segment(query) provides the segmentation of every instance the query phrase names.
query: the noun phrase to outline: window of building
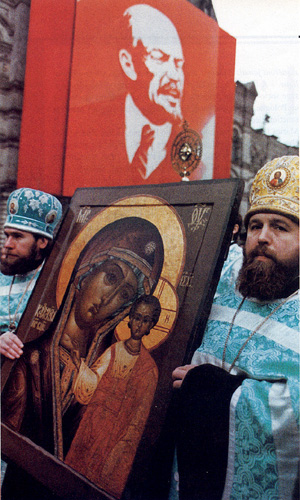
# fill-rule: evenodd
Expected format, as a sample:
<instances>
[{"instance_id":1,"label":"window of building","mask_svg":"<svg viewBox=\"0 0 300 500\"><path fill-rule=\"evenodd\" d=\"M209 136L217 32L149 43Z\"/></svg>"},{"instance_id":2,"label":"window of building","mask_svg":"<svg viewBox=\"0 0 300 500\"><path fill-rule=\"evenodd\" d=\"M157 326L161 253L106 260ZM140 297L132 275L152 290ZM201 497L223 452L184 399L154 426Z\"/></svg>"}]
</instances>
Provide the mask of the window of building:
<instances>
[{"instance_id":1,"label":"window of building","mask_svg":"<svg viewBox=\"0 0 300 500\"><path fill-rule=\"evenodd\" d=\"M236 164L240 164L242 156L242 142L238 131L235 127L233 130L232 149L232 163Z\"/></svg>"}]
</instances>

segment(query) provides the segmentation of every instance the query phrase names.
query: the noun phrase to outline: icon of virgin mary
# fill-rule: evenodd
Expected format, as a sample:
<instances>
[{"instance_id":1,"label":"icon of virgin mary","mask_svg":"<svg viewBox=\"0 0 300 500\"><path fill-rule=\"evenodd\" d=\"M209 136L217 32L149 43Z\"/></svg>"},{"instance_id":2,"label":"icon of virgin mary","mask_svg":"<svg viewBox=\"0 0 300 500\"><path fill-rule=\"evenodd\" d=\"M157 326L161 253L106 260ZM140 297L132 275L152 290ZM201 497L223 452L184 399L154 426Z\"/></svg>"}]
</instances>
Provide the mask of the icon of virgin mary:
<instances>
[{"instance_id":1,"label":"icon of virgin mary","mask_svg":"<svg viewBox=\"0 0 300 500\"><path fill-rule=\"evenodd\" d=\"M30 347L15 372L18 378L17 391L12 386L8 389L4 404L5 408L4 421L16 429L20 429L35 442L62 459L66 454L83 415L85 408L75 400L73 390L78 374L78 359L83 360L88 367L112 344L115 326L127 316L132 305L140 296L152 294L159 279L164 260L164 248L161 236L156 226L149 221L140 217L123 217L101 228L84 247L75 266L59 312L47 333ZM49 431L53 426L53 434Z\"/></svg>"}]
</instances>

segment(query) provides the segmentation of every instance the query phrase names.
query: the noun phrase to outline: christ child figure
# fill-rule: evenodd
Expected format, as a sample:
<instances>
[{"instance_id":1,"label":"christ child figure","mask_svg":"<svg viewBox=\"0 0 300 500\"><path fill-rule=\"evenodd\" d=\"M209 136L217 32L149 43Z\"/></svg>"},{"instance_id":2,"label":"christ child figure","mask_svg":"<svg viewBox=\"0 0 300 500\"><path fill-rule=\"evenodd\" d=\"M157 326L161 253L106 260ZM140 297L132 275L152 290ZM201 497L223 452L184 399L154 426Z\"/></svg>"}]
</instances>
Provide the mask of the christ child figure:
<instances>
[{"instance_id":1,"label":"christ child figure","mask_svg":"<svg viewBox=\"0 0 300 500\"><path fill-rule=\"evenodd\" d=\"M66 457L65 462L103 489L118 498L122 495L150 410L158 381L158 371L155 361L142 343L142 338L149 333L158 321L161 310L160 301L152 295L142 295L133 305L130 311L128 325L132 334L127 340L117 342L108 348L97 361L89 369L82 360L74 389L74 393L78 402L88 405Z\"/></svg>"}]
</instances>

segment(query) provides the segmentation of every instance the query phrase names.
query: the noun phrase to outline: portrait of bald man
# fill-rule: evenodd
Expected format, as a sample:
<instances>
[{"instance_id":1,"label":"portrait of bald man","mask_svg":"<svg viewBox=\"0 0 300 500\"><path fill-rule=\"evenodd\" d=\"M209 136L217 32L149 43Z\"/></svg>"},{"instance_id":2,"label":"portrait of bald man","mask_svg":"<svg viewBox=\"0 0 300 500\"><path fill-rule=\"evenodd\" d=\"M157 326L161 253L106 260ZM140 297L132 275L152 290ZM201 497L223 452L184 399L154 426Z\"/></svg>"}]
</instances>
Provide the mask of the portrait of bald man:
<instances>
[{"instance_id":1,"label":"portrait of bald man","mask_svg":"<svg viewBox=\"0 0 300 500\"><path fill-rule=\"evenodd\" d=\"M171 135L173 124L179 125L182 119L181 102L184 86L184 58L180 39L175 27L168 17L153 7L143 4L137 4L127 9L123 15L125 27L128 32L127 47L120 50L119 55L119 61L125 76L128 92L125 103L125 135L127 156L130 164L137 168L142 178L147 179L161 163L165 159L167 151L166 146Z\"/></svg>"},{"instance_id":2,"label":"portrait of bald man","mask_svg":"<svg viewBox=\"0 0 300 500\"><path fill-rule=\"evenodd\" d=\"M197 131L201 136L205 125L214 121L214 93L216 85L216 62L211 55L217 46L216 28L209 19L208 28L193 32L193 45L201 30L201 36L210 40L209 48L198 40L195 55L201 50L202 68L191 66L190 44L185 50L179 31L179 12L172 18L167 14L172 5L169 1L152 3L156 5L137 3L128 7L129 1L122 0L116 4L107 0L100 20L96 8L98 0L81 0L77 5L77 24L75 28L75 37L66 158L65 178L64 182L67 189L75 188L74 166L81 174L81 186L148 184L179 181L181 177L173 170L170 152L176 136L182 131L183 120L190 121L191 113L186 113L186 109L191 110L197 118ZM188 59L189 79L185 107L183 111L186 88L186 51ZM191 18L189 13L186 20L185 36L190 38ZM211 130L212 144L206 150L213 156L214 129ZM191 92L191 76L198 82ZM194 8L197 14L205 17L202 12L187 3L189 9ZM195 99L195 103L191 103L191 95ZM184 3L179 0L177 8ZM102 23L101 31L97 20Z\"/></svg>"}]
</instances>

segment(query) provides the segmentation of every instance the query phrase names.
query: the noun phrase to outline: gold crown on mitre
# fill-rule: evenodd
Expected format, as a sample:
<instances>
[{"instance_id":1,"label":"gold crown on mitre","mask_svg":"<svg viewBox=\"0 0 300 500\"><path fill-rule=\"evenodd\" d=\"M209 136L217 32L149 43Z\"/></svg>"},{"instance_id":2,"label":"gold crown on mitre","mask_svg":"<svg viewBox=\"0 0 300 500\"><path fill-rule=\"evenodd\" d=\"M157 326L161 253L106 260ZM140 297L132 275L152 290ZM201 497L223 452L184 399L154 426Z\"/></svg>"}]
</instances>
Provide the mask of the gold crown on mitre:
<instances>
[{"instance_id":1,"label":"gold crown on mitre","mask_svg":"<svg viewBox=\"0 0 300 500\"><path fill-rule=\"evenodd\" d=\"M245 217L245 225L247 226L250 217L255 213L261 212L265 213L272 212L286 216L299 223L299 156L284 156L275 159L267 163L258 171L255 177L251 188L249 197L250 207Z\"/></svg>"}]
</instances>

